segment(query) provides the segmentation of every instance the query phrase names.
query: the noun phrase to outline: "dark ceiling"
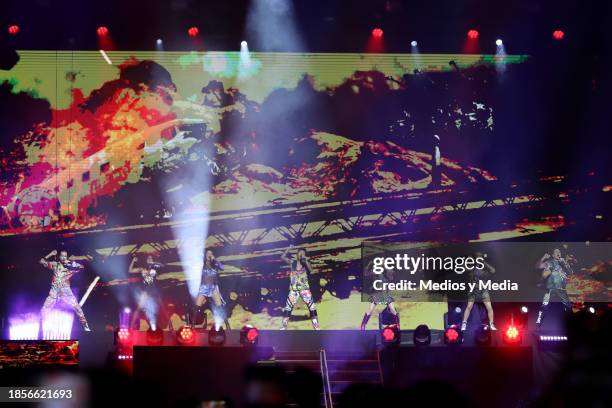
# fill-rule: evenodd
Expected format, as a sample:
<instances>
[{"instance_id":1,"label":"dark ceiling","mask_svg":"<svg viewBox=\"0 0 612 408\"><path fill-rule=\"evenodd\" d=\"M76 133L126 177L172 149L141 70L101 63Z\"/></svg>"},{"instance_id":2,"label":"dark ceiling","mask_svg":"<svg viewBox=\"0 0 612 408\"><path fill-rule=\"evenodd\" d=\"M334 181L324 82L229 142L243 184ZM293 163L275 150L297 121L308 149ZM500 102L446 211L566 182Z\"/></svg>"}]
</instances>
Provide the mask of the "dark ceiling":
<instances>
[{"instance_id":1,"label":"dark ceiling","mask_svg":"<svg viewBox=\"0 0 612 408\"><path fill-rule=\"evenodd\" d=\"M602 53L604 43L610 36L606 27L610 27L609 2L585 0L559 1L509 0L505 1L453 0L438 1L432 0L403 1L399 0L377 0L361 1L341 0L311 1L294 1L295 22L304 42L303 49L288 49L282 51L341 52L363 52L372 27L382 27L385 33L385 50L389 52L406 52L410 50L410 41L417 38L421 52L461 52L468 28L476 28L480 31L481 51L491 53L495 51L494 40L499 37L504 39L508 53L532 53L541 47L555 47L550 33L558 27L567 33L563 45L570 48L588 48L590 53ZM0 19L1 40L10 42L17 49L97 49L96 26L107 25L118 49L129 50L155 49L155 39L163 37L165 50L185 50L194 47L185 32L191 24L199 27L204 49L213 50L237 50L241 40L249 41L251 51L258 51L257 38L248 38L245 32L245 22L251 3L259 0L204 1L200 0L108 0L104 1L70 0L3 1ZM12 24L18 24L22 30L18 35L9 39L5 29Z\"/></svg>"}]
</instances>

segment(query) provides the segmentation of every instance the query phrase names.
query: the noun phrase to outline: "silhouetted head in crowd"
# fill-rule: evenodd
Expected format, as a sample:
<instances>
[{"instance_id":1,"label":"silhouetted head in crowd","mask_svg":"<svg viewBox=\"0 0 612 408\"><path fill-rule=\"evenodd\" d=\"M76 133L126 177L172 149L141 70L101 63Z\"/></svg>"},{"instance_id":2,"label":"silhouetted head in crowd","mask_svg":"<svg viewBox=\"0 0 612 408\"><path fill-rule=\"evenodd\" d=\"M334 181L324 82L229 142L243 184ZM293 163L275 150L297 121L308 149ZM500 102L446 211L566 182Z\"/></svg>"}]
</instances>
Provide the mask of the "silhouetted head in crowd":
<instances>
[{"instance_id":1,"label":"silhouetted head in crowd","mask_svg":"<svg viewBox=\"0 0 612 408\"><path fill-rule=\"evenodd\" d=\"M284 370L278 367L270 366L253 366L247 369L245 377L244 402L244 406L250 408L268 408L285 407L288 401L286 374Z\"/></svg>"}]
</instances>

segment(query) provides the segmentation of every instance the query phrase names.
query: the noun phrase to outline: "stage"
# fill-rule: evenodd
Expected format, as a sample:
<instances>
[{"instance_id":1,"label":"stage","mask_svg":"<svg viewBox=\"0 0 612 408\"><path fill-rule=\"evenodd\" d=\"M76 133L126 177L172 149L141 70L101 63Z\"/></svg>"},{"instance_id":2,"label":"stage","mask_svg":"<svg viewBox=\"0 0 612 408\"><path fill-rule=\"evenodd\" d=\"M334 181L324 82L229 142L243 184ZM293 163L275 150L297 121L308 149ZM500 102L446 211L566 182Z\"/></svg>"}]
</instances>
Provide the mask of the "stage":
<instances>
[{"instance_id":1,"label":"stage","mask_svg":"<svg viewBox=\"0 0 612 408\"><path fill-rule=\"evenodd\" d=\"M240 345L240 330L231 330L226 333L225 343L221 346L208 345L209 331L196 331L192 343L180 345L173 332L163 332L163 339L156 338L153 346L146 332L132 332L131 345L122 344L113 333L80 333L78 341L78 364L62 364L34 367L40 371L56 370L81 371L112 370L132 378L139 384L158 385L159 395L168 405L176 402L178 395L207 400L224 398L239 401L244 390L245 374L248 367L278 367L290 374L305 368L321 376L332 402L351 385L385 386L398 389L424 381L446 381L473 398L474 403L481 407L490 402L496 406L510 406L523 400L547 385L558 369L561 359L560 350L543 350L533 333L524 334L521 344L505 345L498 333L494 333L489 345L476 345L467 335L463 344L444 345L442 331L432 331L430 345L414 345L412 330L402 331L399 343L384 343L378 331L259 331L257 344ZM4 374L32 369L25 368L4 370ZM45 341L29 341L43 345Z\"/></svg>"}]
</instances>

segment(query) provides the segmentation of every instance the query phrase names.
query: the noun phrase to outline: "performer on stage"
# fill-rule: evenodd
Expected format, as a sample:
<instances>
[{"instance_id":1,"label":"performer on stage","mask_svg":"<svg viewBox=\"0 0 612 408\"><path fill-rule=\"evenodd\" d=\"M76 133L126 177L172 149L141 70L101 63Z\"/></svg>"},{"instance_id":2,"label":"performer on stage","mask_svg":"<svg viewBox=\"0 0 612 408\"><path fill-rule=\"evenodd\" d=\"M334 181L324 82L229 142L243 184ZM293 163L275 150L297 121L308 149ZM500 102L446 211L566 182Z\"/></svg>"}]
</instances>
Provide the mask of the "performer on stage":
<instances>
[{"instance_id":1,"label":"performer on stage","mask_svg":"<svg viewBox=\"0 0 612 408\"><path fill-rule=\"evenodd\" d=\"M574 273L569 261L575 262L575 259L569 255L563 258L560 249L557 248L553 250L552 258L548 253L544 254L538 263L538 267L543 270L542 278L546 280L546 290L541 307L539 311L536 323L538 330L541 326L544 312L551 300L553 296L559 298L563 305L565 312L571 311L571 303L569 300L566 289L568 275Z\"/></svg>"},{"instance_id":2,"label":"performer on stage","mask_svg":"<svg viewBox=\"0 0 612 408\"><path fill-rule=\"evenodd\" d=\"M465 331L467 327L467 322L475 302L482 302L486 309L488 317L490 330L494 331L497 330L494 323L494 314L489 292L488 290L479 288L479 282L484 281L489 279L491 275L495 273L495 269L491 265L484 261L484 268L480 269L473 269L469 272L471 282L476 284L475 289L468 294L468 302L465 310L461 327L461 331ZM476 257L483 257L483 255L477 252Z\"/></svg>"},{"instance_id":3,"label":"performer on stage","mask_svg":"<svg viewBox=\"0 0 612 408\"><path fill-rule=\"evenodd\" d=\"M146 264L140 266L136 266L138 262L138 258L134 256L129 267L129 273L138 273L143 277L137 293L137 308L132 317L131 327L134 327L136 322L140 317L143 312L151 328L156 331L157 321L161 307L161 295L157 283L157 278L158 272L164 265L156 263L151 255L147 255Z\"/></svg>"},{"instance_id":4,"label":"performer on stage","mask_svg":"<svg viewBox=\"0 0 612 408\"><path fill-rule=\"evenodd\" d=\"M400 326L399 315L395 307L393 297L386 291L376 291L368 296L369 305L368 309L364 315L360 326L361 330L365 330L368 322L377 305L384 304L394 318L395 324L399 327ZM393 281L393 271L389 270L385 270L379 277L385 282L389 282ZM371 271L371 261L367 268Z\"/></svg>"},{"instance_id":5,"label":"performer on stage","mask_svg":"<svg viewBox=\"0 0 612 408\"><path fill-rule=\"evenodd\" d=\"M70 278L76 273L82 270L85 267L68 257L67 251L63 250L59 252L59 259L51 261L50 258L54 257L58 254L57 250L53 250L43 258L40 259L40 264L53 271L51 288L41 310L41 319L44 322L50 312L56 305L62 301L71 307L77 316L85 331L90 331L88 324L82 309L74 295L70 287Z\"/></svg>"},{"instance_id":6,"label":"performer on stage","mask_svg":"<svg viewBox=\"0 0 612 408\"><path fill-rule=\"evenodd\" d=\"M224 266L217 260L212 250L208 249L205 253L204 263L202 272L201 283L196 301L196 314L201 316L204 312L204 305L207 300L212 302L211 309L216 321L223 320L228 330L231 328L223 307L226 303L221 294L218 283L218 278L219 272L223 270Z\"/></svg>"},{"instance_id":7,"label":"performer on stage","mask_svg":"<svg viewBox=\"0 0 612 408\"><path fill-rule=\"evenodd\" d=\"M319 330L319 325L316 308L310 288L308 275L312 273L312 269L310 265L304 249L299 249L296 254L295 258L291 259L288 255L289 251L293 246L288 247L280 258L290 266L290 281L289 290L284 311L281 330L285 330L287 328L290 316L300 296L309 308L313 330Z\"/></svg>"}]
</instances>

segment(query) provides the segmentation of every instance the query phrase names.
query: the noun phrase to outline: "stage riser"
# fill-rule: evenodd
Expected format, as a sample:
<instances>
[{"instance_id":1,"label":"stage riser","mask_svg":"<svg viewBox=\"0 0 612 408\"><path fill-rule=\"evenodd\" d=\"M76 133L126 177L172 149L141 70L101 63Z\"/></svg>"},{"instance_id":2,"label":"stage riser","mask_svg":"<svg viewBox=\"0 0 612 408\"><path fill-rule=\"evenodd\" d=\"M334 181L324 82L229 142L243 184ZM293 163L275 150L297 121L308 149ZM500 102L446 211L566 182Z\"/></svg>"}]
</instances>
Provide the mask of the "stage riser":
<instances>
[{"instance_id":1,"label":"stage riser","mask_svg":"<svg viewBox=\"0 0 612 408\"><path fill-rule=\"evenodd\" d=\"M258 345L264 347L272 347L278 351L317 351L324 347L328 352L366 353L375 351L379 334L376 330L367 332L344 330L309 331L289 330L285 331L277 330L266 331L262 329L259 336ZM240 346L240 330L231 330L226 333L226 346ZM208 331L196 331L192 345L208 347ZM138 345L154 345L147 342L146 332L133 332L133 344ZM169 346L178 345L175 334L171 332L164 332L163 343L160 345Z\"/></svg>"}]
</instances>

